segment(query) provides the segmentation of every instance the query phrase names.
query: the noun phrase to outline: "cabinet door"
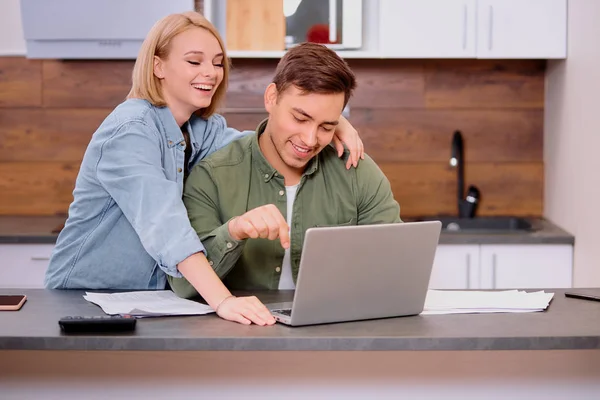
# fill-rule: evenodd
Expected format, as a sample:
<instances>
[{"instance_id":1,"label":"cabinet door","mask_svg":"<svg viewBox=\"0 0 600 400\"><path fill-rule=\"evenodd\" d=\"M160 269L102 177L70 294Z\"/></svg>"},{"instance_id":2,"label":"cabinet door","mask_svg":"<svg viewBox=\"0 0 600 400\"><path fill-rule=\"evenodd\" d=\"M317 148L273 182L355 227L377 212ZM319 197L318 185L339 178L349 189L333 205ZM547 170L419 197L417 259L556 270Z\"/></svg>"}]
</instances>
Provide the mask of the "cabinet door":
<instances>
[{"instance_id":1,"label":"cabinet door","mask_svg":"<svg viewBox=\"0 0 600 400\"><path fill-rule=\"evenodd\" d=\"M379 44L382 57L415 58L475 58L475 29L476 23L475 0L380 0L380 17Z\"/></svg>"},{"instance_id":2,"label":"cabinet door","mask_svg":"<svg viewBox=\"0 0 600 400\"><path fill-rule=\"evenodd\" d=\"M0 265L0 288L43 288L45 273L49 264L50 256L54 247L54 244L7 244L5 245L0 245L0 256L2 260L2 265Z\"/></svg>"},{"instance_id":3,"label":"cabinet door","mask_svg":"<svg viewBox=\"0 0 600 400\"><path fill-rule=\"evenodd\" d=\"M484 289L570 288L572 285L573 255L573 247L569 245L481 245L481 278Z\"/></svg>"},{"instance_id":4,"label":"cabinet door","mask_svg":"<svg viewBox=\"0 0 600 400\"><path fill-rule=\"evenodd\" d=\"M475 289L479 287L479 245L439 245L437 249L430 280L429 289Z\"/></svg>"},{"instance_id":5,"label":"cabinet door","mask_svg":"<svg viewBox=\"0 0 600 400\"><path fill-rule=\"evenodd\" d=\"M477 58L527 58L538 59L565 58L567 54L567 0L477 0Z\"/></svg>"}]
</instances>

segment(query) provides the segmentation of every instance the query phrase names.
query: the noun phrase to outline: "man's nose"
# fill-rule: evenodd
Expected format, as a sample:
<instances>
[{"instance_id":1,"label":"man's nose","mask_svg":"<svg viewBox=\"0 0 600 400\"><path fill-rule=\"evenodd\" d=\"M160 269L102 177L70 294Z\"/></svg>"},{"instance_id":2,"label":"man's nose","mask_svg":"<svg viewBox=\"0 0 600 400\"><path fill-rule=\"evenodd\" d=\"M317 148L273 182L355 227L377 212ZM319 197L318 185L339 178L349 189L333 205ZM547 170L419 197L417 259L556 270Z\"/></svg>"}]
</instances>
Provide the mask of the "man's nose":
<instances>
[{"instance_id":1,"label":"man's nose","mask_svg":"<svg viewBox=\"0 0 600 400\"><path fill-rule=\"evenodd\" d=\"M317 143L317 140L318 126L315 126L311 125L304 131L302 136L302 140L306 146L312 147L316 147Z\"/></svg>"}]
</instances>

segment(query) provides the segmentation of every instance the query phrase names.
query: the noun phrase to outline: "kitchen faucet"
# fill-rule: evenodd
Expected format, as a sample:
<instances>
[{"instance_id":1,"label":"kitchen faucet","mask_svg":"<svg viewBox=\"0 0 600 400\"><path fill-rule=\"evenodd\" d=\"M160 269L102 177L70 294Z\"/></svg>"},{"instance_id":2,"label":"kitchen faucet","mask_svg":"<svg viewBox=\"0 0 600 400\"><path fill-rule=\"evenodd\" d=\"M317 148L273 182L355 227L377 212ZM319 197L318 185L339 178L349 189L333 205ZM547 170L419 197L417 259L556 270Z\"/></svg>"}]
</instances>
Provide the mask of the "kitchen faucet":
<instances>
[{"instance_id":1,"label":"kitchen faucet","mask_svg":"<svg viewBox=\"0 0 600 400\"><path fill-rule=\"evenodd\" d=\"M464 198L464 149L463 140L461 132L457 130L453 134L451 150L450 166L457 169L457 209L459 218L473 218L475 213L480 196L479 190L473 185L469 186L467 195Z\"/></svg>"}]
</instances>

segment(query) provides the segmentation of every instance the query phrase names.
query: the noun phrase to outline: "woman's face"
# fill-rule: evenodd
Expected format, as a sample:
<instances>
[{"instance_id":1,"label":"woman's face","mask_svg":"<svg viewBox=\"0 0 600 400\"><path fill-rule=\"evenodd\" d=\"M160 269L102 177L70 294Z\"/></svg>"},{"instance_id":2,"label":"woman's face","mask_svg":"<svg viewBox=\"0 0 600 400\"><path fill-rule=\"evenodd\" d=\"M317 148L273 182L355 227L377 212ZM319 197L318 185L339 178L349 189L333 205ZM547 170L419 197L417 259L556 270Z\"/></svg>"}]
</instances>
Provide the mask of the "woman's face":
<instances>
[{"instance_id":1,"label":"woman's face","mask_svg":"<svg viewBox=\"0 0 600 400\"><path fill-rule=\"evenodd\" d=\"M162 93L169 107L180 125L188 119L194 111L208 107L211 103L212 98L223 79L223 51L217 39L207 30L200 28L192 28L174 37L171 42L168 56L165 60L155 57L154 64L154 74L161 80Z\"/></svg>"}]
</instances>

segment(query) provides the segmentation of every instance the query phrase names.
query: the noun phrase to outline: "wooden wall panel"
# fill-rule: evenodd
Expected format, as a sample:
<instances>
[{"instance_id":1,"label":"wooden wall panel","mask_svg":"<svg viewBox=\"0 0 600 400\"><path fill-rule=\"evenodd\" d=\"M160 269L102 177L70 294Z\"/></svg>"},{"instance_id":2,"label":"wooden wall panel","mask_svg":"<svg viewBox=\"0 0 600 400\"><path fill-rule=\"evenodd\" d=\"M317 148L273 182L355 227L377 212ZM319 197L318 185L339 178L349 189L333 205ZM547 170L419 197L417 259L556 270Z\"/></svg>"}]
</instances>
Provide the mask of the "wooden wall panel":
<instances>
[{"instance_id":1,"label":"wooden wall panel","mask_svg":"<svg viewBox=\"0 0 600 400\"><path fill-rule=\"evenodd\" d=\"M42 62L39 60L30 60L20 57L6 57L0 59L0 107L40 107L42 100L41 94L42 88Z\"/></svg>"},{"instance_id":2,"label":"wooden wall panel","mask_svg":"<svg viewBox=\"0 0 600 400\"><path fill-rule=\"evenodd\" d=\"M426 79L425 98L427 107L460 108L543 108L544 102L544 80L545 62L525 60L495 61L479 60L475 62L464 60L445 60L428 63L425 71Z\"/></svg>"},{"instance_id":3,"label":"wooden wall panel","mask_svg":"<svg viewBox=\"0 0 600 400\"><path fill-rule=\"evenodd\" d=\"M425 79L423 63L413 60L387 60L383 62L375 60L349 60L348 63L354 71L357 81L357 87L350 103L351 108L355 107L368 108L423 108L425 100Z\"/></svg>"},{"instance_id":4,"label":"wooden wall panel","mask_svg":"<svg viewBox=\"0 0 600 400\"><path fill-rule=\"evenodd\" d=\"M543 160L543 110L494 110L406 109L351 109L349 119L362 135L366 150L377 162L448 162L451 154L451 142L454 131L458 129L463 134L466 162L518 162Z\"/></svg>"},{"instance_id":5,"label":"wooden wall panel","mask_svg":"<svg viewBox=\"0 0 600 400\"><path fill-rule=\"evenodd\" d=\"M60 61L46 60L43 65L43 103L44 107L61 108L113 108L124 100L131 87L131 77L133 62L129 61Z\"/></svg>"},{"instance_id":6,"label":"wooden wall panel","mask_svg":"<svg viewBox=\"0 0 600 400\"><path fill-rule=\"evenodd\" d=\"M72 161L77 162L81 161L85 150L93 133L111 110L107 109L58 109L54 110L41 108L33 109L0 109L0 162L29 160L40 161Z\"/></svg>"},{"instance_id":7,"label":"wooden wall panel","mask_svg":"<svg viewBox=\"0 0 600 400\"><path fill-rule=\"evenodd\" d=\"M360 132L369 154L377 161L392 183L394 192L401 205L403 218L456 213L455 171L448 166L452 133L456 129L462 130L465 139L466 183L477 185L483 193L478 215L508 215L541 216L543 209L543 111L545 61L473 60L348 60L358 79L358 88L350 104L350 120ZM130 86L133 61L77 61L29 60L22 58L0 58L0 214L43 215L67 212L80 160L92 134L106 115L125 98ZM273 77L278 60L235 59L224 113L230 127L253 130L266 115L263 104L264 90Z\"/></svg>"},{"instance_id":8,"label":"wooden wall panel","mask_svg":"<svg viewBox=\"0 0 600 400\"><path fill-rule=\"evenodd\" d=\"M543 190L543 163L503 164L475 163L465 173L466 187L473 184L479 188L482 197L478 209L478 215L494 215L539 216L542 208ZM390 181L395 198L400 204L402 217L415 217L437 215L457 215L456 182L456 172L446 164L434 163L380 163L379 165Z\"/></svg>"},{"instance_id":9,"label":"wooden wall panel","mask_svg":"<svg viewBox=\"0 0 600 400\"><path fill-rule=\"evenodd\" d=\"M16 162L14 163L0 163L0 197L1 213L5 215L49 215L66 213L72 200L72 193L80 162L67 163L53 162Z\"/></svg>"}]
</instances>

